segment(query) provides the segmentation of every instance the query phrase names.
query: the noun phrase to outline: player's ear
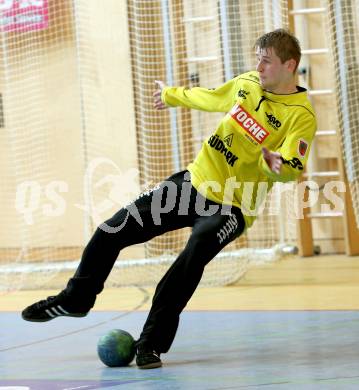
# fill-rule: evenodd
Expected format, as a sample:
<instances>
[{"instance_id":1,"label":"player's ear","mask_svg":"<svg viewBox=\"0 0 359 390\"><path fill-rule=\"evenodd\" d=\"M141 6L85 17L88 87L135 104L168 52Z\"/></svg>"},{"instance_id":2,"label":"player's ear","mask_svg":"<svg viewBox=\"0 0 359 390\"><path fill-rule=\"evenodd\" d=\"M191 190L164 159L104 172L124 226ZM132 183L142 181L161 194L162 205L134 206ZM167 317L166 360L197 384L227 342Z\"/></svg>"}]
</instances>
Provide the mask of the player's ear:
<instances>
[{"instance_id":1,"label":"player's ear","mask_svg":"<svg viewBox=\"0 0 359 390\"><path fill-rule=\"evenodd\" d=\"M293 59L290 59L285 62L285 63L289 72L294 73L295 70L297 66L297 62Z\"/></svg>"}]
</instances>

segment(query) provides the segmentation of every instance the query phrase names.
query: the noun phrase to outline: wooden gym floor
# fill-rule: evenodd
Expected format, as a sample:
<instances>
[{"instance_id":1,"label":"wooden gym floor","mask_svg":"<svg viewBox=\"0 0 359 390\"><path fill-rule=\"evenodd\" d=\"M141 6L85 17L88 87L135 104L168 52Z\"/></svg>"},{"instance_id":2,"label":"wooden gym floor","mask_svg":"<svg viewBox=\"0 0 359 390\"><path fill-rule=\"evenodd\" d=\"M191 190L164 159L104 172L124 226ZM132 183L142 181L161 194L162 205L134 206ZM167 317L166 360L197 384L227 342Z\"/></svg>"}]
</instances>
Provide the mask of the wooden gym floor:
<instances>
[{"instance_id":1,"label":"wooden gym floor","mask_svg":"<svg viewBox=\"0 0 359 390\"><path fill-rule=\"evenodd\" d=\"M268 266L263 266L250 269L236 286L217 288L199 288L182 316L179 331L170 352L162 356L164 367L154 370L138 370L134 364L123 368L109 368L102 365L96 354L96 344L100 335L114 328L127 329L135 338L139 335L149 307L153 289L141 288L106 289L99 298L93 311L84 319L61 318L45 323L29 323L22 320L19 314L23 307L56 291L20 291L0 295L0 316L2 327L0 335L0 389L159 389L324 389L359 389L359 351L357 347L359 340L359 257L322 256L308 259L293 258Z\"/></svg>"}]
</instances>

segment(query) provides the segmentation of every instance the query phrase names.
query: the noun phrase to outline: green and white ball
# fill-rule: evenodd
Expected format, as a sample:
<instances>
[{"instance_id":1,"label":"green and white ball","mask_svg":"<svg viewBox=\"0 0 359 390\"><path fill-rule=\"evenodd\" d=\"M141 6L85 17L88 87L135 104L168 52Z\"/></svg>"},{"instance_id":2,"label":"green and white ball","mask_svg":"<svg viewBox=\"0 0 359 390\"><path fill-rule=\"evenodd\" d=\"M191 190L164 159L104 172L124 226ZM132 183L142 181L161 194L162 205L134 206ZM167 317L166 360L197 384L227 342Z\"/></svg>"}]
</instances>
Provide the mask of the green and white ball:
<instances>
[{"instance_id":1,"label":"green and white ball","mask_svg":"<svg viewBox=\"0 0 359 390\"><path fill-rule=\"evenodd\" d=\"M100 337L97 346L97 352L100 359L104 364L110 367L119 367L126 366L130 364L134 358L135 354L135 341L131 334L123 330L119 329L114 329Z\"/></svg>"}]
</instances>

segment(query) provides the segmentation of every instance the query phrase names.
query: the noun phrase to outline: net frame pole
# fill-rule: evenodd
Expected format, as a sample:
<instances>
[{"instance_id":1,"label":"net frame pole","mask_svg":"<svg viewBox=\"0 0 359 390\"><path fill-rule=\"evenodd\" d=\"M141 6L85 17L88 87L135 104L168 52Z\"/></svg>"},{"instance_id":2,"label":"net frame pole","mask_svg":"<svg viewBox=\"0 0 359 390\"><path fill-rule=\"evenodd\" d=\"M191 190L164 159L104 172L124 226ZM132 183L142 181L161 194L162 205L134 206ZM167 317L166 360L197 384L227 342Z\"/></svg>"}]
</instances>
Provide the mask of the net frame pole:
<instances>
[{"instance_id":1,"label":"net frame pole","mask_svg":"<svg viewBox=\"0 0 359 390\"><path fill-rule=\"evenodd\" d=\"M223 56L223 61L225 77L226 81L230 80L233 76L233 72L231 68L231 59L229 46L228 39L229 34L228 30L227 9L227 0L220 0L219 6L221 26L221 32Z\"/></svg>"},{"instance_id":2,"label":"net frame pole","mask_svg":"<svg viewBox=\"0 0 359 390\"><path fill-rule=\"evenodd\" d=\"M171 0L171 11L173 35L173 45L176 49L173 55L175 65L175 78L174 82L179 85L188 85L189 73L187 58L186 36L184 14L184 7L183 0ZM193 146L191 142L193 138L192 121L192 116L190 110L182 109L177 109L178 127L179 135L180 159L182 167L184 168L195 158L194 153Z\"/></svg>"},{"instance_id":3,"label":"net frame pole","mask_svg":"<svg viewBox=\"0 0 359 390\"><path fill-rule=\"evenodd\" d=\"M359 160L353 154L353 145L352 132L358 130L353 128L352 114L349 97L351 94L348 80L353 74L352 63L347 63L347 53L353 49L351 40L346 39L345 32L355 36L354 32L353 15L349 12L347 17L351 18L349 23L344 16L343 9L351 9L353 2L349 0L337 1L339 0L330 0L328 8L329 8L329 21L336 20L330 23L330 35L332 38L332 48L335 60L337 92L337 108L340 127L341 142L338 146L344 156L344 160L340 159L339 164L339 168L347 190L344 195L344 203L345 201L344 214L345 245L346 255L359 255L359 213L353 206L353 201L352 196L355 196L355 191L352 193L358 181L358 176L355 170L353 161ZM346 23L344 26L344 19Z\"/></svg>"},{"instance_id":4,"label":"net frame pole","mask_svg":"<svg viewBox=\"0 0 359 390\"><path fill-rule=\"evenodd\" d=\"M164 54L165 58L166 74L166 85L175 85L174 76L174 71L172 51L172 36L170 26L170 19L169 4L168 0L161 0L162 21L163 29ZM169 109L170 121L171 135L172 153L173 165L176 172L180 171L181 167L180 161L179 138L179 134L177 123L177 113L176 109Z\"/></svg>"},{"instance_id":5,"label":"net frame pole","mask_svg":"<svg viewBox=\"0 0 359 390\"><path fill-rule=\"evenodd\" d=\"M336 40L338 43L338 66L339 70L338 75L340 84L343 92L341 93L340 100L338 100L342 102L340 109L342 115L343 127L349 129L350 129L350 121L349 114L347 108L349 106L348 95L347 72L347 67L345 61L346 46L344 36L344 31L342 9L343 0L333 0L333 4L335 9L334 13L336 28ZM352 161L353 157L352 144L351 135L349 131L345 135L349 137L349 142L344 143L344 151L346 158ZM347 164L346 169L349 182L354 180L354 173L351 166Z\"/></svg>"}]
</instances>

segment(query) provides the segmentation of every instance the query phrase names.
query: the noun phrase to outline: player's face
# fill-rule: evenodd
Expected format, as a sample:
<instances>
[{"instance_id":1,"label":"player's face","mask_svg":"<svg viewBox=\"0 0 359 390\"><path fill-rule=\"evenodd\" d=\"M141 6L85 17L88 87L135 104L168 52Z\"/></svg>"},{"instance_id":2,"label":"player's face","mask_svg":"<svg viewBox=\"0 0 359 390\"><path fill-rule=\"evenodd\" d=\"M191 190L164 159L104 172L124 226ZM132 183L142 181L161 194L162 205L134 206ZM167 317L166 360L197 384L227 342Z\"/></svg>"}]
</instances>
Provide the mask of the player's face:
<instances>
[{"instance_id":1,"label":"player's face","mask_svg":"<svg viewBox=\"0 0 359 390\"><path fill-rule=\"evenodd\" d=\"M257 64L256 69L259 73L260 83L263 89L267 90L271 92L276 92L282 89L283 85L289 81L293 75L288 66L288 62L289 61L282 63L280 58L276 54L273 48L267 48L261 49L257 48L256 50Z\"/></svg>"}]
</instances>

